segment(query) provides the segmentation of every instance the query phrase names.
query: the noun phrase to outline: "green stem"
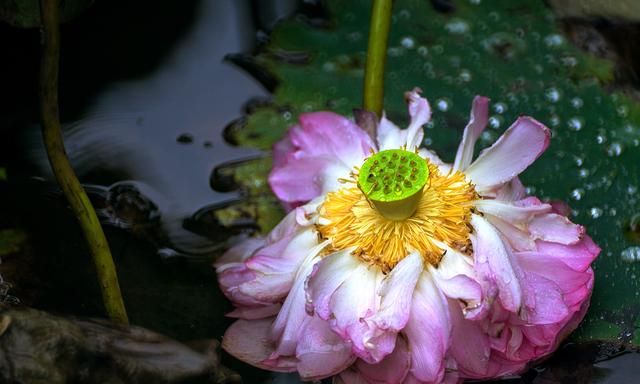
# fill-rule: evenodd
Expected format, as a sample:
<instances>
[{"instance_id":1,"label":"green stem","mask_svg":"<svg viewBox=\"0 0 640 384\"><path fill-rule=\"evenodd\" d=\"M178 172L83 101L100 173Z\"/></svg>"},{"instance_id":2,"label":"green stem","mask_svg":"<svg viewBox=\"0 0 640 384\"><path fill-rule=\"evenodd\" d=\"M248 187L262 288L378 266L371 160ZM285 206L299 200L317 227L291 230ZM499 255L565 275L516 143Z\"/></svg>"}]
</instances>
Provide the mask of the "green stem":
<instances>
[{"instance_id":1,"label":"green stem","mask_svg":"<svg viewBox=\"0 0 640 384\"><path fill-rule=\"evenodd\" d=\"M372 8L365 73L364 82L364 101L363 106L365 110L373 112L380 118L382 114L384 89L384 71L391 17L392 0L374 0Z\"/></svg>"},{"instance_id":2,"label":"green stem","mask_svg":"<svg viewBox=\"0 0 640 384\"><path fill-rule=\"evenodd\" d=\"M114 321L121 324L128 324L128 320L121 294L115 267L106 238L92 206L84 190L78 180L70 164L65 151L58 109L58 83L60 40L59 19L59 0L41 0L40 4L43 29L43 42L40 81L41 115L43 136L49 160L56 178L74 213L79 221L97 270L103 301L109 317Z\"/></svg>"}]
</instances>

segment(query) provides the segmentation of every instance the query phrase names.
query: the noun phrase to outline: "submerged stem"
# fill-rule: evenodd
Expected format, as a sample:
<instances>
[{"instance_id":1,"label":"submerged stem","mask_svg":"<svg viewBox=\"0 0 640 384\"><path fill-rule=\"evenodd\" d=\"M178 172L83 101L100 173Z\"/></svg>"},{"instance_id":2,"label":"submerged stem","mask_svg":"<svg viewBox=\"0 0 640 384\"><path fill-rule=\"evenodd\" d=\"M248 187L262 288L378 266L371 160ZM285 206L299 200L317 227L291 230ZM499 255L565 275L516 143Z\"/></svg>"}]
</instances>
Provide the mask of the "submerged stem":
<instances>
[{"instance_id":1,"label":"submerged stem","mask_svg":"<svg viewBox=\"0 0 640 384\"><path fill-rule=\"evenodd\" d=\"M384 71L390 25L392 4L392 0L373 0L369 35L367 56L364 79L364 88L363 103L364 109L376 113L379 119L382 115L384 88Z\"/></svg>"},{"instance_id":2,"label":"submerged stem","mask_svg":"<svg viewBox=\"0 0 640 384\"><path fill-rule=\"evenodd\" d=\"M128 324L128 320L121 294L115 267L108 244L94 210L84 190L78 180L70 164L65 151L59 115L58 102L58 81L60 42L59 19L59 0L41 0L40 4L43 29L43 43L40 82L41 114L43 137L50 162L56 178L60 186L80 224L96 267L103 300L107 313L112 320L121 324Z\"/></svg>"}]
</instances>

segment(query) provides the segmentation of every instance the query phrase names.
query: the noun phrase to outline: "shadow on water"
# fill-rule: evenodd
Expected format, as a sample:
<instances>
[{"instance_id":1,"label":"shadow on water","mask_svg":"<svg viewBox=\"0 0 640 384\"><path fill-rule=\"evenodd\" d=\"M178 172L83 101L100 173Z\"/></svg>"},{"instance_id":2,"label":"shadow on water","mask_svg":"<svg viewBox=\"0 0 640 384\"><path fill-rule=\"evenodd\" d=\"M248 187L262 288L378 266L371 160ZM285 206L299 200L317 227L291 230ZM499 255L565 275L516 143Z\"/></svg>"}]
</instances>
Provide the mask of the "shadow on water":
<instances>
[{"instance_id":1,"label":"shadow on water","mask_svg":"<svg viewBox=\"0 0 640 384\"><path fill-rule=\"evenodd\" d=\"M221 336L229 322L223 315L231 309L218 290L209 257L219 251L218 244L230 236L252 231L251 223L240 223L234 232L202 221L209 211L232 204L241 204L243 196L223 170L242 160L263 157L259 151L231 146L222 139L224 126L241 115L245 102L270 96L263 85L223 60L229 53L249 52L277 19L293 11L296 1L206 1L158 2L147 0L132 3L121 1L99 1L82 16L64 26L61 83L61 104L69 155L81 179L86 183L104 219L112 224L106 231L117 263L125 299L133 322L184 341ZM32 175L51 178L37 128L37 73L39 60L38 31L13 29L1 24L0 34L7 43L0 69L4 92L0 93L0 163L9 165L11 184L0 187L0 209L8 214L0 219L1 227L22 226L28 230L30 245L23 259L15 261L19 268L15 294L28 304L52 312L85 316L103 316L98 287L80 232L57 190L46 182L30 180ZM509 383L631 383L639 374L638 354L616 346L594 344L567 344L544 364L520 377L501 381ZM265 374L223 355L223 363L243 374L248 382L296 383L295 376ZM240 54L229 58L249 71L252 65ZM177 254L199 257L176 258Z\"/></svg>"}]
</instances>

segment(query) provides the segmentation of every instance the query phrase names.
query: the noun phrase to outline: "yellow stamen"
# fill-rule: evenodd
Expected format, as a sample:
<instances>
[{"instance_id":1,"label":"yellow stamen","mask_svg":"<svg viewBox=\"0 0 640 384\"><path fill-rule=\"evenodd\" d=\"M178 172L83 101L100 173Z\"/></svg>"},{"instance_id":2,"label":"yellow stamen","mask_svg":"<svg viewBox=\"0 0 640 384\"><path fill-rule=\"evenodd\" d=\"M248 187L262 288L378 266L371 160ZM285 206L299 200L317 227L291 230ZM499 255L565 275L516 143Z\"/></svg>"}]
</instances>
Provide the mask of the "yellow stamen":
<instances>
[{"instance_id":1,"label":"yellow stamen","mask_svg":"<svg viewBox=\"0 0 640 384\"><path fill-rule=\"evenodd\" d=\"M392 220L384 217L372 206L358 187L346 187L328 194L319 211L323 224L318 225L319 234L332 243L327 247L329 252L355 247L354 254L366 262L379 266L384 271L389 271L411 251L416 250L422 254L426 262L437 266L444 252L435 244L434 240L442 242L456 249L466 252L470 251L470 218L473 202L477 197L474 187L467 181L461 172L453 172L446 175L441 174L435 165L429 164L430 183L422 192L422 197L414 214L405 220Z\"/></svg>"}]
</instances>

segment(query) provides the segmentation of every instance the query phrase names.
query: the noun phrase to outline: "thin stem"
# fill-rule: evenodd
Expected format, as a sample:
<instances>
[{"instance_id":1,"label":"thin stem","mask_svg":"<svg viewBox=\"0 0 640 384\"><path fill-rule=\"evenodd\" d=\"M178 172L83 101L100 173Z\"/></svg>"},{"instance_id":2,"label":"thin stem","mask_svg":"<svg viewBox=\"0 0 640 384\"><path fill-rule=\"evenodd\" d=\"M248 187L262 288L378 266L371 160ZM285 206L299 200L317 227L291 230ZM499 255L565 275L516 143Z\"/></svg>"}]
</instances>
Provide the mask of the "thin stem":
<instances>
[{"instance_id":1,"label":"thin stem","mask_svg":"<svg viewBox=\"0 0 640 384\"><path fill-rule=\"evenodd\" d=\"M49 159L56 178L74 213L79 221L97 270L103 301L109 317L114 321L121 324L128 324L128 320L121 294L115 267L108 244L94 210L84 190L78 180L70 164L65 151L58 109L58 83L60 40L58 0L41 0L40 4L43 29L43 42L40 78L41 116L43 137Z\"/></svg>"},{"instance_id":2,"label":"thin stem","mask_svg":"<svg viewBox=\"0 0 640 384\"><path fill-rule=\"evenodd\" d=\"M364 95L363 106L365 110L373 112L380 118L382 114L384 89L384 71L390 25L392 4L392 0L373 0L371 19L364 82Z\"/></svg>"}]
</instances>

